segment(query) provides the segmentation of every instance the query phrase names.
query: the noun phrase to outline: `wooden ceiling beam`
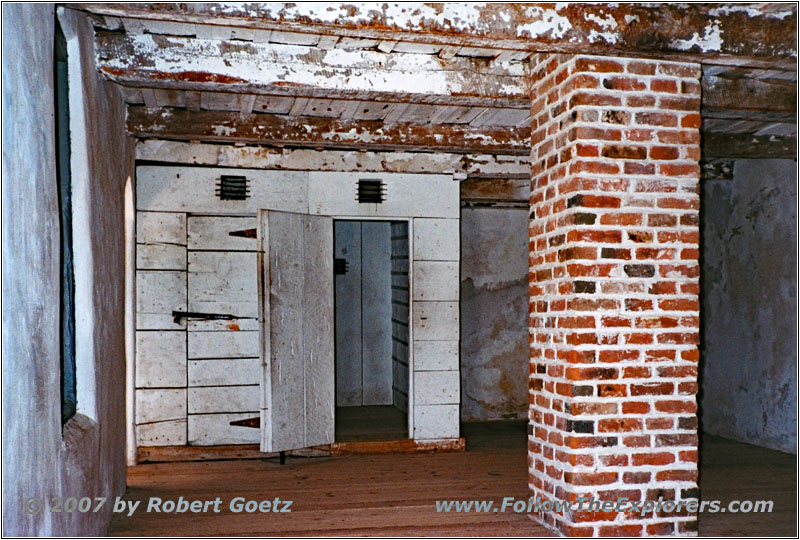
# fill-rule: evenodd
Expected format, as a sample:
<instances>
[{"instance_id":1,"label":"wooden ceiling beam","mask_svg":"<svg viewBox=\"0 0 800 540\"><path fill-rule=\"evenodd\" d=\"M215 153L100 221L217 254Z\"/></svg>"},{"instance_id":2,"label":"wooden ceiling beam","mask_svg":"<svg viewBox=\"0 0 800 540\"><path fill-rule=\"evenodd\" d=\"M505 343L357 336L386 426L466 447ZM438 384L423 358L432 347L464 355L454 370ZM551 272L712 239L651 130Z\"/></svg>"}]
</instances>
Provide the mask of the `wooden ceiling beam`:
<instances>
[{"instance_id":1,"label":"wooden ceiling beam","mask_svg":"<svg viewBox=\"0 0 800 540\"><path fill-rule=\"evenodd\" d=\"M296 117L266 114L251 114L246 116L233 112L161 108L155 109L139 106L128 106L127 131L135 137L152 137L177 140L225 142L239 142L298 147L388 150L444 151L454 153L478 153L525 155L530 153L530 130L526 128L484 126L480 127L458 124L416 124L400 123L388 125L381 121L355 120L321 117Z\"/></svg>"},{"instance_id":2,"label":"wooden ceiling beam","mask_svg":"<svg viewBox=\"0 0 800 540\"><path fill-rule=\"evenodd\" d=\"M127 86L192 90L239 92L324 98L334 97L367 100L386 100L438 104L527 108L529 104L529 84L526 76L527 64L498 63L485 59L455 57L445 61L435 55L338 49L328 50L305 46L145 34L127 34L119 32L96 32L96 60L99 71L111 80Z\"/></svg>"},{"instance_id":3,"label":"wooden ceiling beam","mask_svg":"<svg viewBox=\"0 0 800 540\"><path fill-rule=\"evenodd\" d=\"M797 93L797 83L768 82L752 78L728 78L703 75L702 80L702 108L713 109L789 113L793 115L796 111Z\"/></svg>"},{"instance_id":4,"label":"wooden ceiling beam","mask_svg":"<svg viewBox=\"0 0 800 540\"><path fill-rule=\"evenodd\" d=\"M797 139L793 137L759 136L747 134L704 133L702 137L702 160L707 161L718 159L739 159L774 158L797 159Z\"/></svg>"},{"instance_id":5,"label":"wooden ceiling beam","mask_svg":"<svg viewBox=\"0 0 800 540\"><path fill-rule=\"evenodd\" d=\"M713 59L743 64L750 60L753 65L783 65L793 70L797 56L797 6L791 3L723 4L549 3L417 3L413 7L384 3L283 3L249 2L238 4L233 3L67 4L73 8L105 16L232 26L269 30L290 31L392 41L400 40L449 46L494 47L531 51L544 50L570 53L663 56L700 60Z\"/></svg>"}]
</instances>

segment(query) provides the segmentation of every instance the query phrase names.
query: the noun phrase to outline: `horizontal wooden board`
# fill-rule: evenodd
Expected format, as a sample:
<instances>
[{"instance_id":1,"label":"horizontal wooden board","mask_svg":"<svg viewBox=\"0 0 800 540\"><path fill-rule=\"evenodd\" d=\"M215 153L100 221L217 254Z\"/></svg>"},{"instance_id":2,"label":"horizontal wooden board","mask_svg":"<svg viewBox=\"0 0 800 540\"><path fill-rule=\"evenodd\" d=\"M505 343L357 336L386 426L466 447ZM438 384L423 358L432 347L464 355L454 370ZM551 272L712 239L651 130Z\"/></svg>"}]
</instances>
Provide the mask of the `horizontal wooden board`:
<instances>
[{"instance_id":1,"label":"horizontal wooden board","mask_svg":"<svg viewBox=\"0 0 800 540\"><path fill-rule=\"evenodd\" d=\"M192 331L188 333L188 359L218 358L232 358L259 357L259 332L252 331L203 332Z\"/></svg>"},{"instance_id":2,"label":"horizontal wooden board","mask_svg":"<svg viewBox=\"0 0 800 540\"><path fill-rule=\"evenodd\" d=\"M418 341L455 341L459 339L459 302L416 302L413 315L413 340Z\"/></svg>"},{"instance_id":3,"label":"horizontal wooden board","mask_svg":"<svg viewBox=\"0 0 800 540\"><path fill-rule=\"evenodd\" d=\"M142 210L223 214L255 214L261 208L299 212L307 212L307 173L296 171L265 171L261 170L155 166L139 166L137 170L137 207ZM244 176L248 179L249 197L245 200L221 200L217 194L217 186L222 175Z\"/></svg>"},{"instance_id":4,"label":"horizontal wooden board","mask_svg":"<svg viewBox=\"0 0 800 540\"><path fill-rule=\"evenodd\" d=\"M142 211L138 211L136 215L136 239L137 243L168 243L182 245L186 245L186 216L182 213L152 212Z\"/></svg>"},{"instance_id":5,"label":"horizontal wooden board","mask_svg":"<svg viewBox=\"0 0 800 540\"><path fill-rule=\"evenodd\" d=\"M255 217L201 216L189 216L187 220L187 245L190 250L256 251L257 243L255 236L251 237L231 236L230 233L236 231L251 230L255 231L257 222Z\"/></svg>"},{"instance_id":6,"label":"horizontal wooden board","mask_svg":"<svg viewBox=\"0 0 800 540\"><path fill-rule=\"evenodd\" d=\"M188 383L189 387L200 386L245 385L258 384L260 380L260 360L255 358L239 359L201 360L189 360L188 365Z\"/></svg>"},{"instance_id":7,"label":"horizontal wooden board","mask_svg":"<svg viewBox=\"0 0 800 540\"><path fill-rule=\"evenodd\" d=\"M413 295L414 301L459 301L459 289L460 285L459 274L459 263L446 261L415 261L413 265L413 276L414 282Z\"/></svg>"},{"instance_id":8,"label":"horizontal wooden board","mask_svg":"<svg viewBox=\"0 0 800 540\"><path fill-rule=\"evenodd\" d=\"M186 389L137 389L135 393L136 424L143 424L172 420L178 420L186 418Z\"/></svg>"},{"instance_id":9,"label":"horizontal wooden board","mask_svg":"<svg viewBox=\"0 0 800 540\"><path fill-rule=\"evenodd\" d=\"M257 254L252 252L190 251L188 257L188 283L189 297L188 302L189 310L196 312L230 314L238 317L253 318L257 317L258 311L257 280Z\"/></svg>"},{"instance_id":10,"label":"horizontal wooden board","mask_svg":"<svg viewBox=\"0 0 800 540\"><path fill-rule=\"evenodd\" d=\"M459 390L460 384L460 371L420 371L414 373L414 384L413 389L415 406L425 405L454 404L458 405L460 396Z\"/></svg>"},{"instance_id":11,"label":"horizontal wooden board","mask_svg":"<svg viewBox=\"0 0 800 540\"><path fill-rule=\"evenodd\" d=\"M435 439L458 438L460 421L459 416L459 405L455 404L439 405L421 405L415 404L413 409L414 419L413 431L414 435L414 439Z\"/></svg>"},{"instance_id":12,"label":"horizontal wooden board","mask_svg":"<svg viewBox=\"0 0 800 540\"><path fill-rule=\"evenodd\" d=\"M136 293L137 329L166 329L175 330L185 328L185 320L175 324L172 314L173 310L186 310L187 303L186 288L186 272L178 271L153 271L137 270L136 275Z\"/></svg>"},{"instance_id":13,"label":"horizontal wooden board","mask_svg":"<svg viewBox=\"0 0 800 540\"><path fill-rule=\"evenodd\" d=\"M156 446L185 445L187 442L187 420L185 418L178 420L174 420L138 425L135 427L137 444L139 446Z\"/></svg>"},{"instance_id":14,"label":"horizontal wooden board","mask_svg":"<svg viewBox=\"0 0 800 540\"><path fill-rule=\"evenodd\" d=\"M413 259L418 260L459 262L460 258L460 219L413 219Z\"/></svg>"},{"instance_id":15,"label":"horizontal wooden board","mask_svg":"<svg viewBox=\"0 0 800 540\"><path fill-rule=\"evenodd\" d=\"M238 444L251 444L258 443L260 439L260 429L238 426L231 426L230 422L259 416L257 411L252 412L228 414L193 414L188 416L188 443L192 445L204 446Z\"/></svg>"},{"instance_id":16,"label":"horizontal wooden board","mask_svg":"<svg viewBox=\"0 0 800 540\"><path fill-rule=\"evenodd\" d=\"M186 386L187 367L186 362L186 333L182 331L136 331L136 365L135 376L137 388L178 388Z\"/></svg>"},{"instance_id":17,"label":"horizontal wooden board","mask_svg":"<svg viewBox=\"0 0 800 540\"><path fill-rule=\"evenodd\" d=\"M346 173L334 174L322 172L310 172L309 177L309 211L313 214L337 216L388 217L433 217L458 218L460 213L460 190L458 182L454 182L450 175L385 174L375 173ZM385 185L385 199L383 203L359 203L357 199L357 187L359 179L381 179Z\"/></svg>"},{"instance_id":18,"label":"horizontal wooden board","mask_svg":"<svg viewBox=\"0 0 800 540\"><path fill-rule=\"evenodd\" d=\"M413 360L413 367L414 371L446 370L459 370L459 341L415 341L413 344L414 353Z\"/></svg>"},{"instance_id":19,"label":"horizontal wooden board","mask_svg":"<svg viewBox=\"0 0 800 540\"><path fill-rule=\"evenodd\" d=\"M181 245L158 243L152 244L137 244L136 249L136 268L142 270L186 270L186 247Z\"/></svg>"},{"instance_id":20,"label":"horizontal wooden board","mask_svg":"<svg viewBox=\"0 0 800 540\"><path fill-rule=\"evenodd\" d=\"M193 387L188 388L188 414L248 412L258 410L260 402L259 385L250 385L248 386L227 386Z\"/></svg>"}]
</instances>

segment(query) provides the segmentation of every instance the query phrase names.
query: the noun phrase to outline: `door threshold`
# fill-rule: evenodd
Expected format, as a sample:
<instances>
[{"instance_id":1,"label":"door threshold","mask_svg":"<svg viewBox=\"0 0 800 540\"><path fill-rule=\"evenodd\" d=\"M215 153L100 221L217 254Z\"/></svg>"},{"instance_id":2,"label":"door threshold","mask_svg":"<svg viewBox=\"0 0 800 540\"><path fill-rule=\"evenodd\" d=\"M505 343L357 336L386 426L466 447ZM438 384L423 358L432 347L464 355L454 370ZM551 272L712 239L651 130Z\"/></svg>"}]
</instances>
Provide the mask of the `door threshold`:
<instances>
[{"instance_id":1,"label":"door threshold","mask_svg":"<svg viewBox=\"0 0 800 540\"><path fill-rule=\"evenodd\" d=\"M465 450L465 438L460 438L425 440L416 440L410 439L386 441L359 441L337 442L330 444L330 455L380 454L407 453L461 452Z\"/></svg>"},{"instance_id":2,"label":"door threshold","mask_svg":"<svg viewBox=\"0 0 800 540\"><path fill-rule=\"evenodd\" d=\"M280 457L278 452L262 453L258 444L235 444L231 445L199 446L150 446L137 448L137 463L180 462L227 460L264 459ZM288 456L301 457L323 457L331 455L327 445L323 446L293 450L287 452Z\"/></svg>"}]
</instances>

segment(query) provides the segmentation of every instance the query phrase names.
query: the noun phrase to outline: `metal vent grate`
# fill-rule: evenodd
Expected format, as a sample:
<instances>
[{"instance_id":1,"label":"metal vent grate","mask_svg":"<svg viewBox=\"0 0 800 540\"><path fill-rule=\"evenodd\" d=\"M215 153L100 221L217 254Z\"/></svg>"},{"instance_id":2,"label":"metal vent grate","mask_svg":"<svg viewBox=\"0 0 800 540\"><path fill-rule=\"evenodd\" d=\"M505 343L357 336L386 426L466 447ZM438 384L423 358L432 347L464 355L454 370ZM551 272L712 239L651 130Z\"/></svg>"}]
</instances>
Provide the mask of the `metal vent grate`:
<instances>
[{"instance_id":1,"label":"metal vent grate","mask_svg":"<svg viewBox=\"0 0 800 540\"><path fill-rule=\"evenodd\" d=\"M385 185L381 180L375 179L362 179L358 181L358 186L357 199L359 203L374 203L379 204L385 201L386 189Z\"/></svg>"},{"instance_id":2,"label":"metal vent grate","mask_svg":"<svg viewBox=\"0 0 800 540\"><path fill-rule=\"evenodd\" d=\"M246 200L249 196L248 181L245 176L222 175L217 186L216 195L222 200Z\"/></svg>"}]
</instances>

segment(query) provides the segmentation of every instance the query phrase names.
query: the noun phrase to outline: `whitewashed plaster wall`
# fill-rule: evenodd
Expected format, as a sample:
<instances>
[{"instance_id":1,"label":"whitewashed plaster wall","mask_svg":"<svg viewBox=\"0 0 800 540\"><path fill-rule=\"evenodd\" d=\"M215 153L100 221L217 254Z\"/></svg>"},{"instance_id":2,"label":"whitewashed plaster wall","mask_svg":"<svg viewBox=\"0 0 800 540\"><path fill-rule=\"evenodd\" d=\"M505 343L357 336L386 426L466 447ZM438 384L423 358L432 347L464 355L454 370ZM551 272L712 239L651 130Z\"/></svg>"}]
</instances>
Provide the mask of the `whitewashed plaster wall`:
<instances>
[{"instance_id":1,"label":"whitewashed plaster wall","mask_svg":"<svg viewBox=\"0 0 800 540\"><path fill-rule=\"evenodd\" d=\"M356 182L364 174L293 171L142 166L137 169L137 209L140 216L157 217L162 223L169 215L186 217L187 213L236 214L254 214L260 209L265 209L355 218L409 219L411 223L412 267L412 378L410 385L413 431L414 439L443 439L459 437L459 371L458 352L459 330L459 184L447 175L405 174L370 174L369 178L380 177L387 185L386 201L379 205L357 203ZM255 442L258 434L247 428L223 428L226 434L235 429L240 436L192 436L193 411L186 408L186 388L177 376L171 389L160 388L158 382L146 383L154 388L137 390L137 418L140 445L200 444L223 444ZM145 279L137 279L140 298L153 298L139 303L140 335L153 330L145 321L158 311L161 320L156 324L170 326L168 313L186 304L179 290L182 279L177 268L174 278L176 293L165 295L164 291L171 290L168 283L155 283L148 293ZM251 196L245 201L220 201L216 194L216 183L222 174L245 175L250 179ZM241 399L236 413L243 417L255 415L258 405L255 393L251 398L253 411ZM229 397L208 395L209 403L232 403ZM211 405L206 405L206 412L230 412ZM180 435L188 416L189 436ZM165 267L153 277L163 281ZM180 350L169 354L178 359Z\"/></svg>"},{"instance_id":2,"label":"whitewashed plaster wall","mask_svg":"<svg viewBox=\"0 0 800 540\"><path fill-rule=\"evenodd\" d=\"M524 208L480 207L466 207L462 209L461 230L462 255L461 260L461 417L463 421L478 421L526 418L528 410L528 280L528 210Z\"/></svg>"},{"instance_id":3,"label":"whitewashed plaster wall","mask_svg":"<svg viewBox=\"0 0 800 540\"><path fill-rule=\"evenodd\" d=\"M6 536L104 536L110 519L110 505L95 513L53 513L29 514L24 511L24 499L78 496L114 498L125 490L124 282L123 197L126 178L132 173L133 149L124 132L125 108L115 88L99 79L93 67L93 32L85 17L68 11L61 19L68 45L71 113L75 260L78 319L77 368L77 414L62 428L60 416L59 214L56 181L53 66L54 4L4 4L2 45L3 115L2 203L3 207L3 393L3 525Z\"/></svg>"}]
</instances>

